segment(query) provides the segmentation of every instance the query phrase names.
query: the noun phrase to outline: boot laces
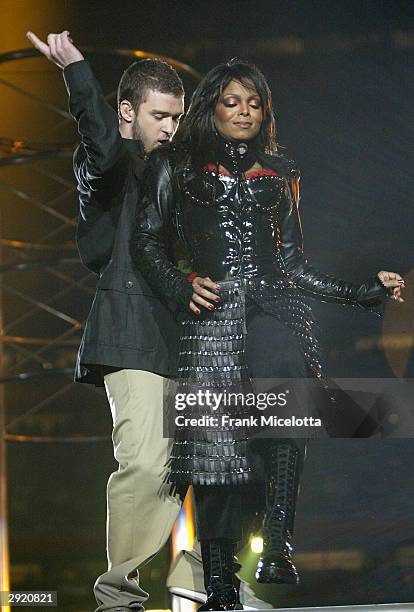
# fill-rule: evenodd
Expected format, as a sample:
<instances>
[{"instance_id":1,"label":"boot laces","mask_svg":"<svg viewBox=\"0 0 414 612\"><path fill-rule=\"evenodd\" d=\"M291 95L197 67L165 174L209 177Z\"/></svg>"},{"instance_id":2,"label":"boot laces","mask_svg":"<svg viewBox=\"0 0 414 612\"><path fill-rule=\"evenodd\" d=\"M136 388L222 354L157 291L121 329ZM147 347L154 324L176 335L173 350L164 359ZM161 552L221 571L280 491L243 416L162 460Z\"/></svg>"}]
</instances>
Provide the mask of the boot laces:
<instances>
[{"instance_id":1,"label":"boot laces","mask_svg":"<svg viewBox=\"0 0 414 612\"><path fill-rule=\"evenodd\" d=\"M271 469L272 475L267 493L267 511L263 522L264 538L264 546L268 549L290 552L294 549L290 543L291 535L289 528L293 520L294 489L295 473L297 454L290 445L280 445L272 452Z\"/></svg>"}]
</instances>

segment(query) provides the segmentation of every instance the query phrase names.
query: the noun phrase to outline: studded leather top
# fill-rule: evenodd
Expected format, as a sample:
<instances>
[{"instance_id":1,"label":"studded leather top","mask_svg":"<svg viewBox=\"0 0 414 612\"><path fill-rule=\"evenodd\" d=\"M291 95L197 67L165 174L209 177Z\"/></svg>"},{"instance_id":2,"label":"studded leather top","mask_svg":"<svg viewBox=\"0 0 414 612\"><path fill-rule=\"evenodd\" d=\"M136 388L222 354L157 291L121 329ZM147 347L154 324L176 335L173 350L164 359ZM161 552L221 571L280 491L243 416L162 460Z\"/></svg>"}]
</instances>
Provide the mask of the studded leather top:
<instances>
[{"instance_id":1,"label":"studded leather top","mask_svg":"<svg viewBox=\"0 0 414 612\"><path fill-rule=\"evenodd\" d=\"M281 280L305 294L321 300L368 307L380 304L389 294L376 275L361 284L354 284L320 272L305 259L298 205L298 173L294 165L281 157L267 156L264 170L251 175L242 173L236 164L224 175L217 167L206 165L203 180L187 167L179 177L175 171L177 152L173 149L156 151L150 160L144 178L144 205L132 237L131 248L134 261L149 283L163 297L188 306L193 291L184 274L173 265L165 230L173 225L187 245L192 267L201 276L209 276L215 281L239 279L253 290Z\"/></svg>"}]
</instances>

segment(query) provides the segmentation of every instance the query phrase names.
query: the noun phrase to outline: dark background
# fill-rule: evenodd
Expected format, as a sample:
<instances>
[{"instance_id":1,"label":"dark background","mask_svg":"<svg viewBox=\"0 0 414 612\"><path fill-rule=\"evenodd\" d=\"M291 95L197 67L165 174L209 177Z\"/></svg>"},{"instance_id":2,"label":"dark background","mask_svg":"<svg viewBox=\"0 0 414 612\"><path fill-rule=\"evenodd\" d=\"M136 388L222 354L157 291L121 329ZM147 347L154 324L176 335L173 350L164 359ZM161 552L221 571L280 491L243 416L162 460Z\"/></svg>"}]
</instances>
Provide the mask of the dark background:
<instances>
[{"instance_id":1,"label":"dark background","mask_svg":"<svg viewBox=\"0 0 414 612\"><path fill-rule=\"evenodd\" d=\"M360 309L315 303L329 374L338 377L412 377L414 319L413 206L414 10L412 2L344 1L132 2L18 0L1 2L0 53L28 47L24 34L29 28L42 37L68 28L75 43L82 47L138 49L174 57L202 73L217 63L235 56L257 63L269 79L274 97L280 143L301 168L301 209L307 257L321 270L358 282L382 269L399 271L407 280L405 305L388 304L382 319ZM262 589L264 599L286 606L413 601L414 546L412 524L414 484L410 471L414 455L412 440L367 440L315 442L310 446L298 511L296 542L303 569L302 586ZM94 577L104 570L105 481L113 468L110 440L36 444L25 437L26 442L7 441L11 570L13 588L47 588L59 590L62 610L92 610L93 603L90 591ZM8 433L26 436L110 436L111 421L104 397L61 376L4 385ZM74 219L78 205L75 192L61 193L73 185L70 158L0 167L1 238L54 244L73 241L73 225L57 229L60 222L22 197L23 192ZM0 81L0 160L17 154L13 143L18 139L43 148L65 147L69 152L78 141L75 127L51 110ZM80 266L58 266L67 278L58 277L43 268L3 273L1 281L16 292L3 289L4 319L6 326L26 313L30 305L15 290L44 302L66 289L69 277L77 281L86 275ZM0 78L65 109L67 97L59 70L41 58L0 63ZM21 354L14 343L5 343L3 373L43 371L50 367L72 367L81 332L73 333L73 346L57 344L35 358ZM4 332L24 337L52 338L67 331L67 324L49 314L37 312ZM94 278L83 283L89 292L76 286L54 300L53 306L81 322L87 315ZM152 592L150 607L169 607L162 584L168 564L168 550L143 571L143 585ZM106 92L112 92L129 60L89 53L88 57ZM21 254L4 247L3 264L22 260ZM184 77L189 95L195 80ZM29 253L32 260L52 253Z\"/></svg>"}]
</instances>

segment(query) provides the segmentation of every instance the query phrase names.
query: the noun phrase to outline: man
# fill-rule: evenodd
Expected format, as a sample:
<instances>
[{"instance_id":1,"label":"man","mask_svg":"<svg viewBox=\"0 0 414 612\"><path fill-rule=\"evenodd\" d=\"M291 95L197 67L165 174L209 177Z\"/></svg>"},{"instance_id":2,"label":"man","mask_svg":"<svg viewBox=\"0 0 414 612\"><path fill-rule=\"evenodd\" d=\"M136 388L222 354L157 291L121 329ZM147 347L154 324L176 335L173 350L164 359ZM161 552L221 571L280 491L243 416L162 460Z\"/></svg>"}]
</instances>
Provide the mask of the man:
<instances>
[{"instance_id":1,"label":"man","mask_svg":"<svg viewBox=\"0 0 414 612\"><path fill-rule=\"evenodd\" d=\"M49 34L46 44L30 31L27 35L32 44L51 61L62 69L69 96L69 108L78 125L81 143L74 155L74 170L78 185L80 204L77 244L83 264L99 275L95 297L86 324L79 352L75 380L105 386L113 419L114 454L120 468L109 477L107 493L108 512L107 537L108 571L97 579L94 589L99 611L143 610L142 603L149 597L139 586L137 569L158 552L167 540L180 509L180 498L171 496L162 481L162 472L169 455L169 445L162 433L163 377L174 375L177 358L177 330L172 313L155 297L143 278L130 264L129 239L139 200L140 181L147 153L171 139L184 109L184 92L181 80L174 69L161 60L144 60L134 63L124 73L118 86L118 116L106 101L88 63L70 39L68 30L58 34Z\"/></svg>"},{"instance_id":2,"label":"man","mask_svg":"<svg viewBox=\"0 0 414 612\"><path fill-rule=\"evenodd\" d=\"M161 549L168 538L181 506L180 498L171 496L162 479L163 470L170 453L170 442L163 437L162 426L163 377L176 374L178 332L171 312L156 298L142 276L132 268L129 251L129 239L139 200L140 184L147 154L172 138L183 111L184 90L179 76L170 66L159 60L145 60L134 63L124 73L118 86L118 116L106 101L89 65L71 40L67 30L59 34L49 34L46 44L30 31L27 35L33 45L52 62L62 69L69 96L69 108L77 123L82 142L74 154L74 169L78 184L80 207L77 242L81 258L85 266L99 275L96 293L81 342L75 376L76 381L105 386L114 424L113 436L114 454L120 468L109 479L107 493L107 543L108 571L96 580L94 591L98 604L97 612L110 611L143 610L142 604L149 595L139 587L138 569ZM169 591L205 602L202 567L197 542L195 551L184 552L176 559L169 577ZM247 584L242 583L243 603L262 608L272 606L255 598Z\"/></svg>"}]
</instances>

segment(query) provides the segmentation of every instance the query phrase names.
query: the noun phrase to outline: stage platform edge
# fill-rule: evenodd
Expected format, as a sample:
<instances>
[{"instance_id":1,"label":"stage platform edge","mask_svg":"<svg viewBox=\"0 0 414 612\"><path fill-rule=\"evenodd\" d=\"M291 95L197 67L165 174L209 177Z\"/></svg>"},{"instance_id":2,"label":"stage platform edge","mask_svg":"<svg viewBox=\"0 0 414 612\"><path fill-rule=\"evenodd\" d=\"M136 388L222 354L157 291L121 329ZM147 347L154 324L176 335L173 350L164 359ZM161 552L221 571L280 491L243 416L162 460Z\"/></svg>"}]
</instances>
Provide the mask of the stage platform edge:
<instances>
[{"instance_id":1,"label":"stage platform edge","mask_svg":"<svg viewBox=\"0 0 414 612\"><path fill-rule=\"evenodd\" d=\"M334 606L290 608L272 608L277 612L414 612L414 602L412 603L407 603L379 604L357 605ZM269 612L269 609L257 609L257 612Z\"/></svg>"}]
</instances>

